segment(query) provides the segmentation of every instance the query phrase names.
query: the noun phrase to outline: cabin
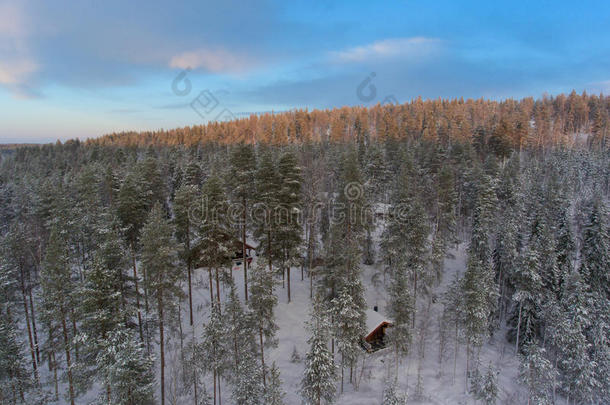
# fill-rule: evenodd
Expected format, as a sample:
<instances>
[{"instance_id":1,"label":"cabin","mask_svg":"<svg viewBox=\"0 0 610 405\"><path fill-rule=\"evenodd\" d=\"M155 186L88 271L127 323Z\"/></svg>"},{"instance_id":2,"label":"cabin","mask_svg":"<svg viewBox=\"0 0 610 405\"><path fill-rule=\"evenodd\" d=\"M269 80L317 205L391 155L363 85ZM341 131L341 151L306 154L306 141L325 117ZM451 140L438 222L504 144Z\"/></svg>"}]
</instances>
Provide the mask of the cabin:
<instances>
[{"instance_id":1,"label":"cabin","mask_svg":"<svg viewBox=\"0 0 610 405\"><path fill-rule=\"evenodd\" d=\"M375 310L366 310L366 322L367 334L363 338L363 346L366 351L370 353L380 350L386 347L385 336L386 338L386 329L392 326L392 322Z\"/></svg>"},{"instance_id":2,"label":"cabin","mask_svg":"<svg viewBox=\"0 0 610 405\"><path fill-rule=\"evenodd\" d=\"M233 244L232 269L234 270L238 270L243 268L243 241L235 239ZM246 258L247 268L250 268L251 263L255 252L255 248L247 243L245 244L246 252Z\"/></svg>"}]
</instances>

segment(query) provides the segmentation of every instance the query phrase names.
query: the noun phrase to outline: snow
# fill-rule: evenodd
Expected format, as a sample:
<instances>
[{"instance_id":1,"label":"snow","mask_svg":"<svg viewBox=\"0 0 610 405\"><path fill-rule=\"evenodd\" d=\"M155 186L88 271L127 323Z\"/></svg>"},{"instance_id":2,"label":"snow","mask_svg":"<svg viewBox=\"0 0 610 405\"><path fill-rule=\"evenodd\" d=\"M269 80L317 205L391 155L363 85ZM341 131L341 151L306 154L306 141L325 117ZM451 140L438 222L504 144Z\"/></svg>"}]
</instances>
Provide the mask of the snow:
<instances>
[{"instance_id":1,"label":"snow","mask_svg":"<svg viewBox=\"0 0 610 405\"><path fill-rule=\"evenodd\" d=\"M423 298L418 303L416 322L418 326L414 335L412 352L399 363L397 389L408 394L410 404L475 404L474 400L467 390L465 373L466 367L465 345L460 345L458 349L455 378L453 372L453 353L450 348L443 362L439 367L439 316L443 308L439 298L456 272L463 274L466 260L466 245L462 244L456 249L452 250L445 261L445 271L442 282L431 295L435 297L428 313ZM265 351L266 365L277 364L286 395L285 404L302 404L299 390L304 368L304 362L291 363L290 359L295 346L302 359L309 348L306 342L309 336L304 324L310 317L309 278L301 280L299 267L292 270L292 303L287 303L286 289L279 284L275 289L279 300L275 313L279 330L277 336L279 342L277 347ZM349 369L345 369L346 381L343 394L337 396L336 405L362 405L381 404L385 380L395 366L392 350L384 350L373 353L364 353L360 357L354 375L358 388L349 383ZM517 381L519 365L513 346L506 343L502 329L480 350L481 372L485 371L490 364L499 371L498 380L499 392L498 403L524 403L526 391ZM207 269L195 269L193 286L194 330L188 324L188 302L186 298L182 303L182 320L186 343L194 335L200 342L204 324L208 321L210 304ZM386 305L383 287L376 291L371 282L371 277L380 269L379 265L363 266L363 283L366 289L365 294L370 308L377 304L379 312L367 310L367 328L389 319L384 314ZM167 339L167 358L166 385L171 385L175 371L179 369L180 353L180 343L177 333L173 332ZM243 267L231 271L243 304ZM97 397L100 387L96 386L85 394L77 398L77 403L87 404ZM423 359L418 355L419 331L427 321L428 333L422 338L425 349ZM222 403L230 404L231 388L228 382L222 379ZM414 397L418 367L421 371L423 394L419 399ZM66 403L63 395L67 390L65 384L60 382L60 404ZM212 389L211 376L205 376L206 389L211 395ZM43 381L51 378L43 365L41 369ZM227 295L230 290L223 288L220 294ZM335 353L336 364L339 364L339 356ZM158 349L155 344L155 354L158 360ZM157 360L154 372L159 373ZM182 283L186 294L186 283Z\"/></svg>"}]
</instances>

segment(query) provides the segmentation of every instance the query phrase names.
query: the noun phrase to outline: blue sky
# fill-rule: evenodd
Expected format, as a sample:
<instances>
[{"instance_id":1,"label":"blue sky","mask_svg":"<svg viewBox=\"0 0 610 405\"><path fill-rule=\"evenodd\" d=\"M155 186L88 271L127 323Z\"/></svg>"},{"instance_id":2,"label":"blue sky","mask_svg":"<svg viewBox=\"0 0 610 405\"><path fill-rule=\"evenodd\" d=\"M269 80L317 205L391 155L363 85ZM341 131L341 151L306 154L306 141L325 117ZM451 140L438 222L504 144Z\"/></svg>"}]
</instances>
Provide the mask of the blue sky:
<instances>
[{"instance_id":1,"label":"blue sky","mask_svg":"<svg viewBox=\"0 0 610 405\"><path fill-rule=\"evenodd\" d=\"M389 95L401 103L416 97L482 97L498 99L510 97L539 96L571 91L610 92L610 2L604 1L431 1L409 0L353 1L184 1L0 0L0 142L49 142L58 139L95 137L112 131L157 129L199 124L215 118L241 117L251 112L288 110L296 107L321 108L382 102ZM361 92L357 90L366 78L371 79ZM373 98L368 83L377 90Z\"/></svg>"}]
</instances>

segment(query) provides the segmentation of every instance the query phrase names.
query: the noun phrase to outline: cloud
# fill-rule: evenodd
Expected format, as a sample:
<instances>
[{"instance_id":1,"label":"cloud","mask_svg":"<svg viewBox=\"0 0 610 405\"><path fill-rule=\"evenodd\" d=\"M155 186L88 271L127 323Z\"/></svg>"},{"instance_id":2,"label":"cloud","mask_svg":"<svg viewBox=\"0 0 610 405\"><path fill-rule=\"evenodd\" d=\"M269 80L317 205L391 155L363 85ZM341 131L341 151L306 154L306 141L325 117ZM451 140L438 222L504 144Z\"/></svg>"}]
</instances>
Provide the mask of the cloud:
<instances>
[{"instance_id":1,"label":"cloud","mask_svg":"<svg viewBox=\"0 0 610 405\"><path fill-rule=\"evenodd\" d=\"M418 37L411 37L409 38L393 38L380 40L366 45L353 47L348 49L336 52L331 52L331 59L336 62L343 63L365 62L392 58L420 58L428 56L438 51L442 41L436 38Z\"/></svg>"},{"instance_id":2,"label":"cloud","mask_svg":"<svg viewBox=\"0 0 610 405\"><path fill-rule=\"evenodd\" d=\"M256 63L248 56L244 54L229 51L219 48L217 49L200 49L184 52L171 58L170 67L184 69L202 69L212 73L220 73L228 74L243 73L252 68Z\"/></svg>"},{"instance_id":3,"label":"cloud","mask_svg":"<svg viewBox=\"0 0 610 405\"><path fill-rule=\"evenodd\" d=\"M39 70L39 65L31 55L28 44L29 31L27 30L28 23L24 12L17 2L5 1L0 3L0 85L5 87L10 91L18 98L30 98L40 96L36 92L32 90L31 82L33 74Z\"/></svg>"}]
</instances>

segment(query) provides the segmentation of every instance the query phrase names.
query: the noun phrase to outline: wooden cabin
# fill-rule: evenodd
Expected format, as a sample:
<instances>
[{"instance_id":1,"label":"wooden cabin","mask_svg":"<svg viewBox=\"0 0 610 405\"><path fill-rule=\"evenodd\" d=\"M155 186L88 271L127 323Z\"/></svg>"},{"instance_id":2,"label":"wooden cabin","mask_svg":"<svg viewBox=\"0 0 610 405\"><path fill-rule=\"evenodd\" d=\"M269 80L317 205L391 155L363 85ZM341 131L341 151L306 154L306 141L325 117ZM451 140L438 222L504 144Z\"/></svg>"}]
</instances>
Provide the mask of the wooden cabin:
<instances>
[{"instance_id":1,"label":"wooden cabin","mask_svg":"<svg viewBox=\"0 0 610 405\"><path fill-rule=\"evenodd\" d=\"M364 343L363 346L367 352L374 352L386 347L385 336L386 338L386 329L392 326L391 322L378 312L374 310L368 310L366 313L366 320L367 334L363 339Z\"/></svg>"},{"instance_id":2,"label":"wooden cabin","mask_svg":"<svg viewBox=\"0 0 610 405\"><path fill-rule=\"evenodd\" d=\"M233 261L232 270L238 270L243 268L243 241L235 239L233 249L234 253L232 257L232 263ZM255 247L247 243L245 244L246 252L246 256L245 261L246 259L247 267L249 268L251 264L253 256L255 253Z\"/></svg>"}]
</instances>

